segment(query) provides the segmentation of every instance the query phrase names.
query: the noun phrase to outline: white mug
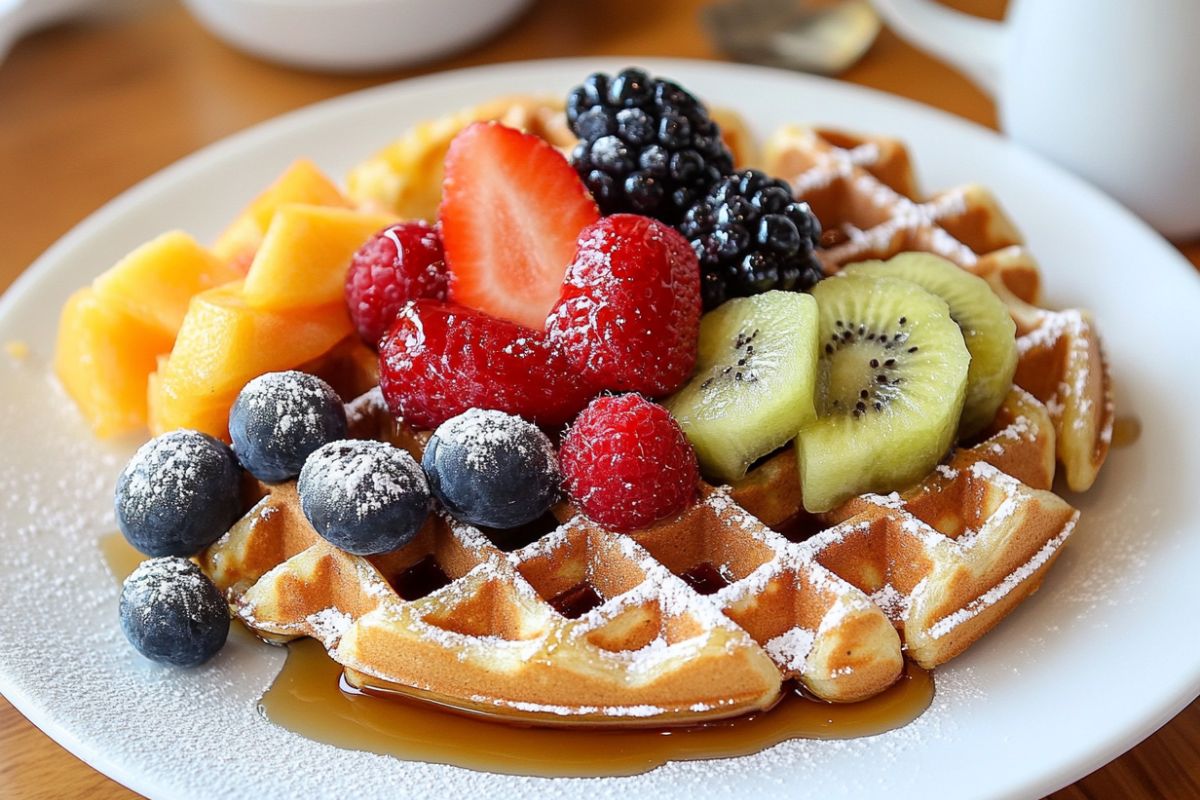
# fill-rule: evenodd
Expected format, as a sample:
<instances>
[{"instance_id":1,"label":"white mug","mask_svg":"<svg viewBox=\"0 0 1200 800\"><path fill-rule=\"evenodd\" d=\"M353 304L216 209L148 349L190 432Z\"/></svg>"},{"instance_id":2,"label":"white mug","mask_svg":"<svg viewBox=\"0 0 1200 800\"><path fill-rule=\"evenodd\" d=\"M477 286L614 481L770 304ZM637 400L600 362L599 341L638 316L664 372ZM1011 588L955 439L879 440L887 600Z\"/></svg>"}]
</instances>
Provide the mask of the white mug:
<instances>
[{"instance_id":1,"label":"white mug","mask_svg":"<svg viewBox=\"0 0 1200 800\"><path fill-rule=\"evenodd\" d=\"M992 22L953 11L926 0L873 0L879 12L900 36L964 72L997 100L1002 129L1013 138L1087 178L1118 199L1167 236L1183 238L1200 235L1200 0L1012 0L1006 22Z\"/></svg>"}]
</instances>

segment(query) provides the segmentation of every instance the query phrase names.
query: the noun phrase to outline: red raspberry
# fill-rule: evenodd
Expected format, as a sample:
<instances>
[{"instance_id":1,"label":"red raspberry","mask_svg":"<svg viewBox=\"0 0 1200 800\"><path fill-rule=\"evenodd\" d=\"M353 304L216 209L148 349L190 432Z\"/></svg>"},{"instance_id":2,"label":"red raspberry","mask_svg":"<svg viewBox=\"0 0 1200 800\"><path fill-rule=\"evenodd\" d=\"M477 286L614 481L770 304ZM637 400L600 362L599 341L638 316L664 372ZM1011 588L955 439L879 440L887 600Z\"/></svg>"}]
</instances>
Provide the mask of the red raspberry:
<instances>
[{"instance_id":1,"label":"red raspberry","mask_svg":"<svg viewBox=\"0 0 1200 800\"><path fill-rule=\"evenodd\" d=\"M401 308L410 300L425 298L444 300L447 294L448 276L445 268L442 244L438 231L424 221L409 221L391 225L376 234L356 252L351 261L346 278L346 297L351 317L363 340L374 348L390 326Z\"/></svg>"},{"instance_id":2,"label":"red raspberry","mask_svg":"<svg viewBox=\"0 0 1200 800\"><path fill-rule=\"evenodd\" d=\"M690 245L676 230L656 220L632 214L618 214L603 218L581 232L573 261L568 267L560 299L546 322L552 341L563 349L572 365L593 384L615 391L636 391L655 398L675 391L690 377L696 361L701 304L698 260Z\"/></svg>"},{"instance_id":3,"label":"red raspberry","mask_svg":"<svg viewBox=\"0 0 1200 800\"><path fill-rule=\"evenodd\" d=\"M430 429L471 408L500 410L551 428L571 420L595 393L568 365L563 355L551 347L544 333L461 306L429 300L415 300L404 307L380 344L380 386L391 411L416 427Z\"/></svg>"},{"instance_id":4,"label":"red raspberry","mask_svg":"<svg viewBox=\"0 0 1200 800\"><path fill-rule=\"evenodd\" d=\"M699 475L696 455L678 424L666 409L635 394L604 396L593 400L563 436L560 451L560 464L568 496L592 519L617 532L629 532L682 511L695 497Z\"/></svg>"}]
</instances>

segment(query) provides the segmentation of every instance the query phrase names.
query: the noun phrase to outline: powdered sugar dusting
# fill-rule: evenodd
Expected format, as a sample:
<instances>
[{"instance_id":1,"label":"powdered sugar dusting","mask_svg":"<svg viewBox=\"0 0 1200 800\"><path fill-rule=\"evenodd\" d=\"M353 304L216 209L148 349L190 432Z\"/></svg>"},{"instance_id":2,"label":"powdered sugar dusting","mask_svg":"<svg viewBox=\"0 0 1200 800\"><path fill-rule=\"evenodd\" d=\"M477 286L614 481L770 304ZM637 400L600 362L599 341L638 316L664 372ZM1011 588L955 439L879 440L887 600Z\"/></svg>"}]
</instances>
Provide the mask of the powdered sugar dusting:
<instances>
[{"instance_id":1,"label":"powdered sugar dusting","mask_svg":"<svg viewBox=\"0 0 1200 800\"><path fill-rule=\"evenodd\" d=\"M932 638L939 638L994 604L998 602L1023 583L1048 561L1066 541L1073 531L1079 516L1077 511L1058 534L1046 542L1030 559L1008 575L1005 579L963 608L956 611L938 621L929 628L928 633Z\"/></svg>"},{"instance_id":2,"label":"powdered sugar dusting","mask_svg":"<svg viewBox=\"0 0 1200 800\"><path fill-rule=\"evenodd\" d=\"M499 411L473 408L443 423L434 434L440 439L457 443L465 449L467 466L477 472L485 473L497 470L501 464L507 463L512 459L500 456L501 452L514 454L524 463L536 465L550 478L557 474L557 459L553 446L547 437L535 426L519 417Z\"/></svg>"},{"instance_id":3,"label":"powdered sugar dusting","mask_svg":"<svg viewBox=\"0 0 1200 800\"><path fill-rule=\"evenodd\" d=\"M776 663L789 672L795 674L802 672L805 662L815 640L815 632L799 627L794 627L770 640L763 647Z\"/></svg>"},{"instance_id":4,"label":"powdered sugar dusting","mask_svg":"<svg viewBox=\"0 0 1200 800\"><path fill-rule=\"evenodd\" d=\"M144 517L168 506L178 510L196 508L198 488L204 484L200 476L213 470L212 466L227 457L218 450L207 437L194 431L178 430L147 442L139 448L122 473L128 478L124 503L130 513L139 517Z\"/></svg>"},{"instance_id":5,"label":"powdered sugar dusting","mask_svg":"<svg viewBox=\"0 0 1200 800\"><path fill-rule=\"evenodd\" d=\"M327 425L323 410L340 408L341 400L326 382L309 374L293 370L261 375L248 382L239 395L237 405L240 411L258 415L274 422L274 436L285 441L297 432L321 430Z\"/></svg>"},{"instance_id":6,"label":"powdered sugar dusting","mask_svg":"<svg viewBox=\"0 0 1200 800\"><path fill-rule=\"evenodd\" d=\"M424 473L411 455L387 443L361 440L344 440L325 445L313 454L306 462L300 478L301 487L309 483L320 485L330 501L343 503L354 510L354 514L361 520L418 491L428 495L428 487Z\"/></svg>"}]
</instances>

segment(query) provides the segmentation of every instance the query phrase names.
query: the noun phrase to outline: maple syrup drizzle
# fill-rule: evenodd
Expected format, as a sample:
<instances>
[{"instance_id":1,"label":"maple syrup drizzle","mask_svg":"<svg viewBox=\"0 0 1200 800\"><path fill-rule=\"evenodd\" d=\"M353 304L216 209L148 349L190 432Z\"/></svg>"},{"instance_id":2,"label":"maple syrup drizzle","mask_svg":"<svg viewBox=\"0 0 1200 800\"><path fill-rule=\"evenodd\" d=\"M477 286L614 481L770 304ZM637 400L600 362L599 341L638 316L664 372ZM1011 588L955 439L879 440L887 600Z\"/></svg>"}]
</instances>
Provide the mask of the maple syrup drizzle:
<instances>
[{"instance_id":1,"label":"maple syrup drizzle","mask_svg":"<svg viewBox=\"0 0 1200 800\"><path fill-rule=\"evenodd\" d=\"M596 777L631 775L646 772L669 761L734 757L752 754L783 741L799 738L837 739L874 735L898 728L917 718L933 699L933 679L929 672L910 664L896 685L874 698L856 704L830 704L808 699L791 687L771 711L698 726L657 730L591 730L520 726L447 712L425 703L392 696L370 695L342 689L341 669L316 641L306 639L288 644L288 661L260 702L259 709L268 720L305 737L339 747L490 772L548 777Z\"/></svg>"},{"instance_id":2,"label":"maple syrup drizzle","mask_svg":"<svg viewBox=\"0 0 1200 800\"><path fill-rule=\"evenodd\" d=\"M344 682L341 668L316 640L304 639L289 644L285 666L259 702L259 711L271 722L307 738L341 748L498 773L552 777L602 777L641 774L670 761L737 757L753 754L781 742L797 738L838 739L875 735L907 725L926 711L935 693L932 674L909 663L898 683L874 698L854 704L831 704L808 698L793 684L770 711L695 726L665 729L600 730L530 727L449 712L427 703L355 690ZM99 549L119 583L144 559L118 532L102 538ZM568 608L581 607L601 596L585 581L552 600ZM705 561L687 571L701 591L724 579L713 565ZM423 581L436 581L437 564L409 568L410 591L420 592Z\"/></svg>"},{"instance_id":3,"label":"maple syrup drizzle","mask_svg":"<svg viewBox=\"0 0 1200 800\"><path fill-rule=\"evenodd\" d=\"M563 591L549 600L550 605L563 616L569 619L576 619L602 604L604 599L589 582L585 581Z\"/></svg>"},{"instance_id":4,"label":"maple syrup drizzle","mask_svg":"<svg viewBox=\"0 0 1200 800\"><path fill-rule=\"evenodd\" d=\"M392 586L400 597L409 601L422 598L449 584L451 580L441 568L435 557L431 553L402 572L392 582Z\"/></svg>"},{"instance_id":5,"label":"maple syrup drizzle","mask_svg":"<svg viewBox=\"0 0 1200 800\"><path fill-rule=\"evenodd\" d=\"M120 532L116 532L103 536L98 543L106 564L120 585L126 579L146 557L130 545Z\"/></svg>"},{"instance_id":6,"label":"maple syrup drizzle","mask_svg":"<svg viewBox=\"0 0 1200 800\"><path fill-rule=\"evenodd\" d=\"M477 526L480 531L499 549L505 552L511 552L536 541L556 529L560 523L551 512L547 512L540 517L526 524L509 529L500 529Z\"/></svg>"},{"instance_id":7,"label":"maple syrup drizzle","mask_svg":"<svg viewBox=\"0 0 1200 800\"><path fill-rule=\"evenodd\" d=\"M771 528L790 541L800 543L830 527L828 523L822 521L816 516L801 509L795 514Z\"/></svg>"},{"instance_id":8,"label":"maple syrup drizzle","mask_svg":"<svg viewBox=\"0 0 1200 800\"><path fill-rule=\"evenodd\" d=\"M717 567L710 562L701 562L681 573L680 577L699 593L703 595L711 595L729 585L729 582Z\"/></svg>"},{"instance_id":9,"label":"maple syrup drizzle","mask_svg":"<svg viewBox=\"0 0 1200 800\"><path fill-rule=\"evenodd\" d=\"M1131 446L1137 442L1142 432L1142 424L1139 418L1130 416L1116 419L1113 424L1111 446L1118 449Z\"/></svg>"}]
</instances>

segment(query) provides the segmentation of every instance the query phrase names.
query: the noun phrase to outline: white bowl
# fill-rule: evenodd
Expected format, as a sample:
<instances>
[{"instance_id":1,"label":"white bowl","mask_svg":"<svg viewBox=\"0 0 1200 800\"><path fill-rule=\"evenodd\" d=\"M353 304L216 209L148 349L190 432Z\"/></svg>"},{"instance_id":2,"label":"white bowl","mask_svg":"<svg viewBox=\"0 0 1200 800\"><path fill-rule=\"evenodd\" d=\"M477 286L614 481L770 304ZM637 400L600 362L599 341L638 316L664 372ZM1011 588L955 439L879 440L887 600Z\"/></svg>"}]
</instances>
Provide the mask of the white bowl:
<instances>
[{"instance_id":1,"label":"white bowl","mask_svg":"<svg viewBox=\"0 0 1200 800\"><path fill-rule=\"evenodd\" d=\"M531 0L184 0L186 5L205 27L228 44L262 58L304 68L337 71L364 71L391 68L429 60L477 42L515 17Z\"/></svg>"}]
</instances>

